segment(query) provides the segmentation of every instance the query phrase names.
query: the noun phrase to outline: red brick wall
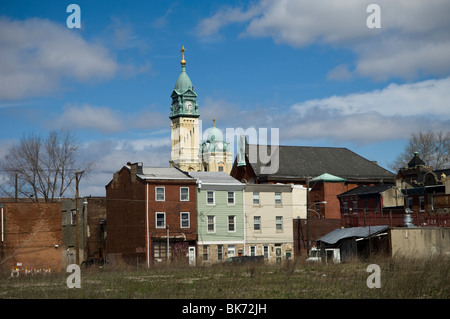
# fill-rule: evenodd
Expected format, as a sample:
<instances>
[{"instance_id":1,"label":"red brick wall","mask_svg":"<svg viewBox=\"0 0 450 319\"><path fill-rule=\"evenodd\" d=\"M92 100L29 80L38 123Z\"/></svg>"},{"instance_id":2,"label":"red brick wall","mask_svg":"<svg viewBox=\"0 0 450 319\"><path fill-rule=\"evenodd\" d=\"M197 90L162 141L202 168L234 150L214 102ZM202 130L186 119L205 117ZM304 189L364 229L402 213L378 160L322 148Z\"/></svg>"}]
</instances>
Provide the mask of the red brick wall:
<instances>
[{"instance_id":1,"label":"red brick wall","mask_svg":"<svg viewBox=\"0 0 450 319\"><path fill-rule=\"evenodd\" d=\"M22 272L25 268L29 269L51 269L52 272L58 272L62 271L62 216L61 203L4 203L4 214L3 219L4 237L4 241L0 247L0 270L8 272L19 263L23 264L19 268ZM54 245L58 245L57 249Z\"/></svg>"},{"instance_id":2,"label":"red brick wall","mask_svg":"<svg viewBox=\"0 0 450 319\"><path fill-rule=\"evenodd\" d=\"M196 193L196 183L194 179L186 181L180 180L152 180L144 181L138 178L136 180L128 169L122 169L106 187L107 231L107 253L112 263L116 263L120 260L133 263L140 262L145 263L147 259L147 247L149 248L150 262L153 258L152 247L152 240L166 240L167 230L156 228L156 212L165 212L166 222L170 227L169 231L170 241L193 241L197 240ZM180 212L190 212L190 228L180 228ZM155 186L163 186L165 190L165 201L155 201ZM180 186L189 187L189 202L180 202ZM147 186L148 184L148 208L149 242L145 239L147 235L146 210Z\"/></svg>"}]
</instances>

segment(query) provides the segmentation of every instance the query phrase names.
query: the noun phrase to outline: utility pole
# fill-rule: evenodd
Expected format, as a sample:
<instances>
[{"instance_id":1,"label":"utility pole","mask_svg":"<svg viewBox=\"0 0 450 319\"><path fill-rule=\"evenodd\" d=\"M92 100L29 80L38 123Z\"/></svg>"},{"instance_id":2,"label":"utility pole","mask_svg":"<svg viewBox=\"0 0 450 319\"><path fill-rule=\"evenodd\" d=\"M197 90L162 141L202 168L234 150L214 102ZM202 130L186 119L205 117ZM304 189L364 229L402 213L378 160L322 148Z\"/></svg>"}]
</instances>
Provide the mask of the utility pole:
<instances>
[{"instance_id":1,"label":"utility pole","mask_svg":"<svg viewBox=\"0 0 450 319\"><path fill-rule=\"evenodd\" d=\"M80 259L79 248L80 250L79 235L80 232L79 227L80 222L79 203L79 182L84 171L80 172L76 171L75 173L76 191L76 197L75 201L76 207L76 241L75 245L76 251L76 264L79 265L80 263Z\"/></svg>"},{"instance_id":2,"label":"utility pole","mask_svg":"<svg viewBox=\"0 0 450 319\"><path fill-rule=\"evenodd\" d=\"M310 250L310 226L309 204L309 183L310 177L307 177L306 184L307 182L306 197L306 224L306 230L307 244L307 248L306 252L307 256L309 256Z\"/></svg>"}]
</instances>

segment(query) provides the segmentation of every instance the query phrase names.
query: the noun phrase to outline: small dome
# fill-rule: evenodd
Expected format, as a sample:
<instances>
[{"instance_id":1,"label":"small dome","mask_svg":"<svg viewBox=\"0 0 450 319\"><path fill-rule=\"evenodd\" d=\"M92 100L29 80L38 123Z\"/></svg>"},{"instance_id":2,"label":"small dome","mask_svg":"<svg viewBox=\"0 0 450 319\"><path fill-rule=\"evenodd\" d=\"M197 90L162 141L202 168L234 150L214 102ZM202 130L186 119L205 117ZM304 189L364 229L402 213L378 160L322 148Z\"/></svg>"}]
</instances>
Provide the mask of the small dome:
<instances>
[{"instance_id":1,"label":"small dome","mask_svg":"<svg viewBox=\"0 0 450 319\"><path fill-rule=\"evenodd\" d=\"M222 142L223 140L223 135L220 129L219 129L214 126L215 127L211 128L208 134L207 139L208 142Z\"/></svg>"}]
</instances>

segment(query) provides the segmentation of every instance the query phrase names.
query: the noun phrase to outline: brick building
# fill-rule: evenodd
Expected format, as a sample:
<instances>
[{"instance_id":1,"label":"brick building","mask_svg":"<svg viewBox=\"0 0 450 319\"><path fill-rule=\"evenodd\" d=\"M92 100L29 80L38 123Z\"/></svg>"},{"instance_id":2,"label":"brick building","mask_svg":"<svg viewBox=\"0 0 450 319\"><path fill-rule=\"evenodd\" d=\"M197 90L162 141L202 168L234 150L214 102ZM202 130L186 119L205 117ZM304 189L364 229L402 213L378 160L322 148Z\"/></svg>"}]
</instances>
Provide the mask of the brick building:
<instances>
[{"instance_id":1,"label":"brick building","mask_svg":"<svg viewBox=\"0 0 450 319\"><path fill-rule=\"evenodd\" d=\"M173 261L185 263L196 255L187 257L192 251L188 247L195 247L197 238L196 193L196 180L176 168L163 168L145 167L140 163L129 163L116 173L113 178L106 186L106 202L108 230L107 248L107 256L112 264L124 262L149 266L155 262L162 262Z\"/></svg>"},{"instance_id":2,"label":"brick building","mask_svg":"<svg viewBox=\"0 0 450 319\"><path fill-rule=\"evenodd\" d=\"M25 270L32 271L45 271L58 272L62 271L62 263L61 252L64 248L62 245L62 234L61 203L57 202L9 202L5 200L0 203L1 214L0 219L1 238L0 247L0 269L3 274L10 272L13 267L17 267L21 275Z\"/></svg>"}]
</instances>

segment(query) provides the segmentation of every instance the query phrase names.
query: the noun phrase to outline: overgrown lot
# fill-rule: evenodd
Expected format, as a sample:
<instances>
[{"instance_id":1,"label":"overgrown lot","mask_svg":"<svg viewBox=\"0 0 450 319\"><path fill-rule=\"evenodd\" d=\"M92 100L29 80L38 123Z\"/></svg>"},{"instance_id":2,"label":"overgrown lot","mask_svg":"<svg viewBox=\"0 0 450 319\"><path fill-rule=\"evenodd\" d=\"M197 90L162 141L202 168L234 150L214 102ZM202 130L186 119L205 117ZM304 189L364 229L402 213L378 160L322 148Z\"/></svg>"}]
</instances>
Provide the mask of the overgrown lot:
<instances>
[{"instance_id":1,"label":"overgrown lot","mask_svg":"<svg viewBox=\"0 0 450 319\"><path fill-rule=\"evenodd\" d=\"M355 261L343 264L311 264L303 262L294 262L280 266L250 265L236 266L188 267L159 265L150 269L123 268L81 269L81 288L68 288L66 283L69 273L26 276L11 279L4 273L0 279L0 298L89 299L139 299L143 298L160 299L211 299L218 298L268 299L281 298L285 299L316 298L406 298L410 299L421 298L446 299L450 298L450 259L434 258L426 260L403 259L399 260L385 259L368 262ZM369 264L376 264L380 266L381 288L368 288L367 279L372 274L366 271Z\"/></svg>"}]
</instances>

